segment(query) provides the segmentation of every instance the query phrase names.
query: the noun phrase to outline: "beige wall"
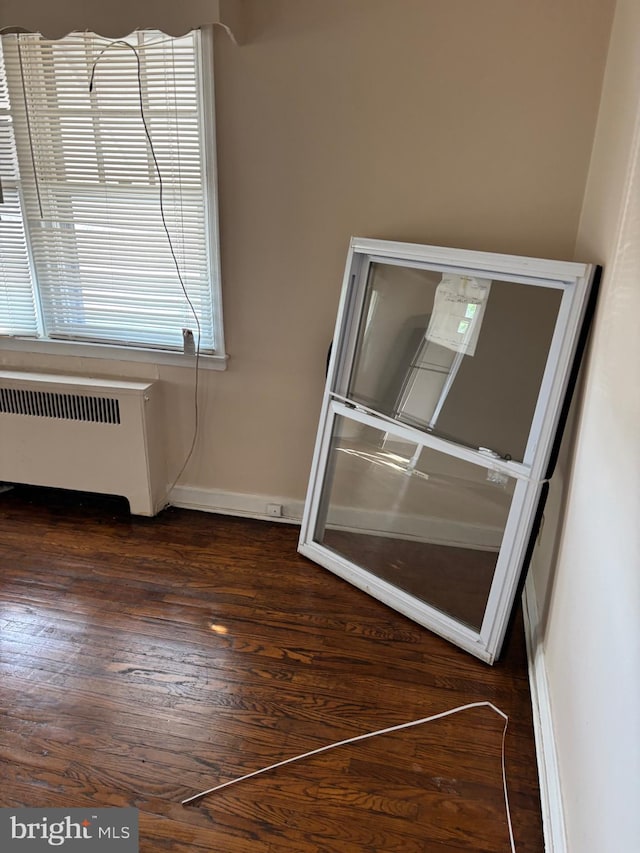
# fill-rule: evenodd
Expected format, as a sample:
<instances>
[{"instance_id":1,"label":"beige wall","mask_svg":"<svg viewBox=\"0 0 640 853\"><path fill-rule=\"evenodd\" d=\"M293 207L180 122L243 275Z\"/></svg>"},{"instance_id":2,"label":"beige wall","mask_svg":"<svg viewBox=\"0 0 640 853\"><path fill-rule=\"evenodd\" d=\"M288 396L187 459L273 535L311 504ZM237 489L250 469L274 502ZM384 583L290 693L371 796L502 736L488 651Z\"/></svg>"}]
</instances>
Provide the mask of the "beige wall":
<instances>
[{"instance_id":1,"label":"beige wall","mask_svg":"<svg viewBox=\"0 0 640 853\"><path fill-rule=\"evenodd\" d=\"M604 263L604 275L581 399L575 409L575 441L566 449L551 505L534 567L534 578L542 619L540 631L548 680L569 853L633 853L640 849L640 814L637 807L640 770L640 387L637 376L640 365L640 138L640 4L635 0L618 0L597 131L577 243L578 257Z\"/></svg>"},{"instance_id":2,"label":"beige wall","mask_svg":"<svg viewBox=\"0 0 640 853\"><path fill-rule=\"evenodd\" d=\"M324 360L333 327L349 237L357 235L560 258L572 255L596 115L611 7L609 0L446 0L247 0L247 44L237 48L220 29L216 34L216 74L222 260L226 330L230 360L227 372L202 374L201 436L181 482L199 488L300 499L304 496L324 380ZM190 442L192 374L174 367L157 371L167 385L167 451L175 471ZM84 370L86 363L67 360L5 357L2 362ZM99 366L116 374L147 376L155 370L117 364Z\"/></svg>"}]
</instances>

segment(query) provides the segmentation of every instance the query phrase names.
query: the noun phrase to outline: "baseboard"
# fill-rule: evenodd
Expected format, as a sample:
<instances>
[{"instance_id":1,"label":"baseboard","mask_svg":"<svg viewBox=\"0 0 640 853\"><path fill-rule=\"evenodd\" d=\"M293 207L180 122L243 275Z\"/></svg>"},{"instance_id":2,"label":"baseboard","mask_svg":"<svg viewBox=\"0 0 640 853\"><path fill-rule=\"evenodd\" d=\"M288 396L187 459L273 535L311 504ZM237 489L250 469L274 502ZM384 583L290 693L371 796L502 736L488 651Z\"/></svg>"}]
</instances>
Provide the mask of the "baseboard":
<instances>
[{"instance_id":1,"label":"baseboard","mask_svg":"<svg viewBox=\"0 0 640 853\"><path fill-rule=\"evenodd\" d=\"M420 514L402 513L392 513L383 510L342 505L332 503L330 528L373 536L387 536L393 538L475 550L498 551L502 540L503 529L495 526Z\"/></svg>"},{"instance_id":2,"label":"baseboard","mask_svg":"<svg viewBox=\"0 0 640 853\"><path fill-rule=\"evenodd\" d=\"M300 524L305 503L301 500L293 500L276 496L238 493L223 491L216 491L185 486L177 486L172 489L167 502L172 506L221 514L238 516L278 522ZM269 505L282 506L282 515L274 515L267 510Z\"/></svg>"},{"instance_id":3,"label":"baseboard","mask_svg":"<svg viewBox=\"0 0 640 853\"><path fill-rule=\"evenodd\" d=\"M568 853L560 781L550 701L550 697L543 648L539 638L539 617L533 577L529 574L523 595L523 611L529 670L529 675L541 801L545 849L546 853Z\"/></svg>"},{"instance_id":4,"label":"baseboard","mask_svg":"<svg viewBox=\"0 0 640 853\"><path fill-rule=\"evenodd\" d=\"M492 551L499 550L500 531L495 527L410 515L393 517L393 524L389 527L389 515L379 511L337 506L332 508L332 528L376 536L384 536L450 546ZM216 513L297 524L301 523L305 502L275 496L216 491L185 486L176 486L171 493L167 502L173 506ZM282 506L282 515L278 516L268 511L268 505Z\"/></svg>"}]
</instances>

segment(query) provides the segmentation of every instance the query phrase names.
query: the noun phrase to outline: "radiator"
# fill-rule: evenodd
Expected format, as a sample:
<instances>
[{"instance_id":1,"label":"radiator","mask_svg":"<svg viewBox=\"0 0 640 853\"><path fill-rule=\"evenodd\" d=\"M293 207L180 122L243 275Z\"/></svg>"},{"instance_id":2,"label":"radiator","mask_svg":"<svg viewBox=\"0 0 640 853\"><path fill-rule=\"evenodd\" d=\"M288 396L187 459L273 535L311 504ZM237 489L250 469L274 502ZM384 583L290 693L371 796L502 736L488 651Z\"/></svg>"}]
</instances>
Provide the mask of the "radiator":
<instances>
[{"instance_id":1,"label":"radiator","mask_svg":"<svg viewBox=\"0 0 640 853\"><path fill-rule=\"evenodd\" d=\"M128 499L131 513L153 516L166 504L167 485L159 415L159 383L139 381L115 381L74 376L8 371L0 371L0 481L37 485L124 496Z\"/></svg>"}]
</instances>

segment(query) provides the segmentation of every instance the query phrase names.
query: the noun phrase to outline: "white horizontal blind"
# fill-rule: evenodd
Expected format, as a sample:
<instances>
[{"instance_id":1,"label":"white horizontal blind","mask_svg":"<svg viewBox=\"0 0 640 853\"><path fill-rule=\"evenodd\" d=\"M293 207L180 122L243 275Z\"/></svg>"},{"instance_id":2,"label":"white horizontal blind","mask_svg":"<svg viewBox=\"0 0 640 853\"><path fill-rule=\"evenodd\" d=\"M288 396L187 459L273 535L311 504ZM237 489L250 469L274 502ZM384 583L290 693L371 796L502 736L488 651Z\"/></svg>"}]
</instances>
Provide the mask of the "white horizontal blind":
<instances>
[{"instance_id":1,"label":"white horizontal blind","mask_svg":"<svg viewBox=\"0 0 640 853\"><path fill-rule=\"evenodd\" d=\"M198 32L174 39L149 30L130 35L125 41L137 49L140 66L132 49L117 42L100 55L110 42L92 34L77 33L55 42L33 35L5 36L4 50L33 259L37 277L47 337L181 350L184 327L198 334L193 314L183 291L162 219L161 200L179 271L201 325L201 351L215 351L215 346L197 62ZM140 98L153 149L147 139L140 106ZM89 81L97 58L92 92Z\"/></svg>"},{"instance_id":2,"label":"white horizontal blind","mask_svg":"<svg viewBox=\"0 0 640 853\"><path fill-rule=\"evenodd\" d=\"M18 163L16 153L13 126L2 54L2 46L0 42L0 177L3 201L0 205L0 335L36 335L38 330L35 297L22 211Z\"/></svg>"}]
</instances>

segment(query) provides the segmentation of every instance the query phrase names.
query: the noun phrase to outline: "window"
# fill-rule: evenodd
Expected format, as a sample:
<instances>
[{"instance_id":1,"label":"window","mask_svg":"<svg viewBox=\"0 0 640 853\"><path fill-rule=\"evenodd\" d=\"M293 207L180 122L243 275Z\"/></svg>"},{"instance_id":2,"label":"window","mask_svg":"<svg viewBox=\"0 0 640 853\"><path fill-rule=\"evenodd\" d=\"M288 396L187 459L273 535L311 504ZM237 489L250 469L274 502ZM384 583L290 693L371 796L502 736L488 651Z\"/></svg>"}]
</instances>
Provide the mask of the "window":
<instances>
[{"instance_id":1,"label":"window","mask_svg":"<svg viewBox=\"0 0 640 853\"><path fill-rule=\"evenodd\" d=\"M223 357L216 216L212 70L210 33L195 31L174 39L155 31L139 31L116 43L90 33L76 33L54 42L32 34L2 36L0 51L0 174L3 200L0 206L0 335L50 341L62 341L181 352L184 346L183 330L190 330L202 353Z\"/></svg>"}]
</instances>

